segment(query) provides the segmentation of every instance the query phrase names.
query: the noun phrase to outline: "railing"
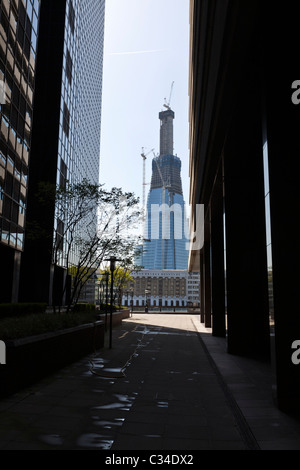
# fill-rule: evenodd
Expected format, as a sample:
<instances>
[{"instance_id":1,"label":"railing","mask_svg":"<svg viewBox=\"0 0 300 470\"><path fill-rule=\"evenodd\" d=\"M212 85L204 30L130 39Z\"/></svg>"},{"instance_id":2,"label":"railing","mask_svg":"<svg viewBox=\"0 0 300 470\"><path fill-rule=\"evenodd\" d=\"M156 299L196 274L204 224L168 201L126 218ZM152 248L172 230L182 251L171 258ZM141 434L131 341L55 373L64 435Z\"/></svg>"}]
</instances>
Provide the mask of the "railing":
<instances>
[{"instance_id":1,"label":"railing","mask_svg":"<svg viewBox=\"0 0 300 470\"><path fill-rule=\"evenodd\" d=\"M153 307L155 306L149 306L148 309L148 313L172 312L177 313L191 313L195 312L195 313L199 312L200 308L201 307L195 307L167 306L159 306ZM145 306L131 306L130 308L133 313L136 312L145 312L146 308Z\"/></svg>"}]
</instances>

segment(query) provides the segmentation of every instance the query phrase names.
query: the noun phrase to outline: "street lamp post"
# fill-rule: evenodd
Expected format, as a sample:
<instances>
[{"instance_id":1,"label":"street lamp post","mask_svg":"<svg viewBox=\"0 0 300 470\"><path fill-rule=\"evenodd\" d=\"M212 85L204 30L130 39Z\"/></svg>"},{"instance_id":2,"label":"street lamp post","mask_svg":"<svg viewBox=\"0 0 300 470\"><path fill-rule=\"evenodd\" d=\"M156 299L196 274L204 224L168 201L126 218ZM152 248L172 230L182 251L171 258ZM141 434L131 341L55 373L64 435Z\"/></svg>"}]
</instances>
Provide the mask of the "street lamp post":
<instances>
[{"instance_id":1,"label":"street lamp post","mask_svg":"<svg viewBox=\"0 0 300 470\"><path fill-rule=\"evenodd\" d=\"M105 279L106 289L106 298L105 315L105 332L107 329L107 322L108 304L108 287L109 277L109 273L107 270L103 275L104 281Z\"/></svg>"},{"instance_id":2,"label":"street lamp post","mask_svg":"<svg viewBox=\"0 0 300 470\"><path fill-rule=\"evenodd\" d=\"M113 256L109 257L111 258L104 260L106 261L110 261L111 282L111 292L110 311L110 335L109 348L112 348L112 328L113 300L113 287L114 277L114 273L116 266L116 261L122 261Z\"/></svg>"},{"instance_id":3,"label":"street lamp post","mask_svg":"<svg viewBox=\"0 0 300 470\"><path fill-rule=\"evenodd\" d=\"M103 291L103 284L102 279L99 280L98 289L98 300L99 310L101 310L102 297Z\"/></svg>"},{"instance_id":4,"label":"street lamp post","mask_svg":"<svg viewBox=\"0 0 300 470\"><path fill-rule=\"evenodd\" d=\"M134 290L135 289L131 288L130 291L132 298L132 303L131 316L132 316L133 311L134 299L133 301L134 295Z\"/></svg>"}]
</instances>

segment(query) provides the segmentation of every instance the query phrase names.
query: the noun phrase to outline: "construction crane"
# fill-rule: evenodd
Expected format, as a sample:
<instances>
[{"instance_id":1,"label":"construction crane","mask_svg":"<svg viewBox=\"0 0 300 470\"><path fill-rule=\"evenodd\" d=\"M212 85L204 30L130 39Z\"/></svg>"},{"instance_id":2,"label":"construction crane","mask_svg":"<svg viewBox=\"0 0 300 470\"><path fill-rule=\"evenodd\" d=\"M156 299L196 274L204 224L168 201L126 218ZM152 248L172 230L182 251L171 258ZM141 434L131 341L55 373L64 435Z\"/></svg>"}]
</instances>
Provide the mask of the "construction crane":
<instances>
[{"instance_id":1,"label":"construction crane","mask_svg":"<svg viewBox=\"0 0 300 470\"><path fill-rule=\"evenodd\" d=\"M171 85L171 89L169 99L167 102L165 97L165 102L163 106L169 110L171 109L170 106L171 98L174 84L174 80Z\"/></svg>"},{"instance_id":2,"label":"construction crane","mask_svg":"<svg viewBox=\"0 0 300 470\"><path fill-rule=\"evenodd\" d=\"M147 185L146 180L146 160L149 153L154 152L154 149L152 149L146 154L145 155L144 148L143 146L141 156L143 159L143 202L142 200L143 208L143 220L144 222L145 214L145 186Z\"/></svg>"},{"instance_id":3,"label":"construction crane","mask_svg":"<svg viewBox=\"0 0 300 470\"><path fill-rule=\"evenodd\" d=\"M162 185L164 191L170 187L170 183L169 182L165 183L165 182L162 175L160 167L157 161L157 157L154 152L153 152L155 159L155 160L159 174L161 179ZM165 198L163 198L163 203L165 202Z\"/></svg>"}]
</instances>

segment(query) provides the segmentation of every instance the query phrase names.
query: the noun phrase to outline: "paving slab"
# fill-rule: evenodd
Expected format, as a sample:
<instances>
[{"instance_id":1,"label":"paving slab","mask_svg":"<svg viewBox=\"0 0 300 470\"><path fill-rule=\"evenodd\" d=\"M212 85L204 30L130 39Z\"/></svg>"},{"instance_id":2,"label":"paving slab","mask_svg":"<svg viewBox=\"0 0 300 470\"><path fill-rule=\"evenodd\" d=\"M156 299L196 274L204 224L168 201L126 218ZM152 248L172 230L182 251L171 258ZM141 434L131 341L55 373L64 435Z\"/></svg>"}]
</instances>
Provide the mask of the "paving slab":
<instances>
[{"instance_id":1,"label":"paving slab","mask_svg":"<svg viewBox=\"0 0 300 470\"><path fill-rule=\"evenodd\" d=\"M235 358L224 356L224 341L218 338L212 339L209 331L203 327L197 314L148 314L136 313L113 329L112 348L106 347L61 370L32 386L0 402L0 450L102 450L104 455L116 452L163 451L191 451L196 452L206 450L264 450L276 448L300 449L299 423L282 415L270 401L266 392L261 392L249 373L249 364ZM260 374L253 364L252 374Z\"/></svg>"}]
</instances>

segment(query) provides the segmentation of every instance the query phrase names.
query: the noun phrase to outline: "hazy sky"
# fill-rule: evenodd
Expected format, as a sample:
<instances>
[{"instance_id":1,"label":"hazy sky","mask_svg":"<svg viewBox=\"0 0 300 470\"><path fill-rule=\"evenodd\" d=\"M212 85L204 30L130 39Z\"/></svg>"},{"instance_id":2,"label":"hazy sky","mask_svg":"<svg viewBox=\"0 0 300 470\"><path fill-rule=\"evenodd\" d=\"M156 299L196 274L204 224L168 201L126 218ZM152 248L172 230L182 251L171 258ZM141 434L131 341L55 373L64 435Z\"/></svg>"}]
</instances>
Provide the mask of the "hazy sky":
<instances>
[{"instance_id":1,"label":"hazy sky","mask_svg":"<svg viewBox=\"0 0 300 470\"><path fill-rule=\"evenodd\" d=\"M148 152L153 148L159 154L159 136L160 122L157 114L163 109L164 99L169 99L172 81L174 83L171 101L171 106L175 113L174 128L174 152L182 161L182 178L185 201L188 203L189 180L188 175L188 104L189 22L189 0L106 0L105 40L104 51L102 118L100 160L100 182L105 184L106 189L116 186L133 192L142 199L143 177L142 147ZM146 182L150 183L153 152L147 156L146 169ZM146 188L146 198L150 187L149 184Z\"/></svg>"}]
</instances>

